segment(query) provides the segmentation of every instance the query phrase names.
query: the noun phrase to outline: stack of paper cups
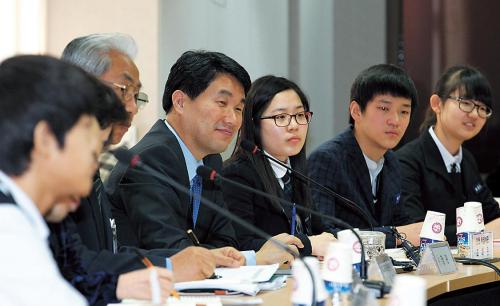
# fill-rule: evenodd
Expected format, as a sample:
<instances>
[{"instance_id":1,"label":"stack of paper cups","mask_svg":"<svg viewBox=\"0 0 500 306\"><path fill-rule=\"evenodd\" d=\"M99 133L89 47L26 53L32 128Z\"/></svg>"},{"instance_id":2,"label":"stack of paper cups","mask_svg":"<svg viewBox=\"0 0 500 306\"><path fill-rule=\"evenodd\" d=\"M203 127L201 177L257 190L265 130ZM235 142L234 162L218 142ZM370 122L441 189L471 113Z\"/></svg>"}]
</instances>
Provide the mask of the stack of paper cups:
<instances>
[{"instance_id":1,"label":"stack of paper cups","mask_svg":"<svg viewBox=\"0 0 500 306\"><path fill-rule=\"evenodd\" d=\"M355 235L353 234L351 230L342 230L337 233L337 235L338 241L350 247L352 254L351 252L352 263L354 268L357 272L359 274L361 270L361 245L359 241ZM354 229L358 232L360 231L356 229Z\"/></svg>"},{"instance_id":2,"label":"stack of paper cups","mask_svg":"<svg viewBox=\"0 0 500 306\"><path fill-rule=\"evenodd\" d=\"M459 257L474 257L479 254L474 253L474 248L482 249L483 247L487 246L481 243L474 247L475 235L481 235L480 233L485 229L482 208L482 204L479 202L466 202L463 207L456 208L457 241L458 253ZM483 258L481 256L476 258ZM479 245L483 245L480 248Z\"/></svg>"},{"instance_id":3,"label":"stack of paper cups","mask_svg":"<svg viewBox=\"0 0 500 306\"><path fill-rule=\"evenodd\" d=\"M294 285L291 300L292 298L292 304L296 306L302 306L311 305L312 297L313 281L315 286L316 294L316 301L318 306L324 306L328 295L319 271L319 261L314 257L306 257L302 260L296 259L292 265L292 272L294 279ZM311 276L305 265L306 263L313 275L313 279L312 281Z\"/></svg>"},{"instance_id":4,"label":"stack of paper cups","mask_svg":"<svg viewBox=\"0 0 500 306\"><path fill-rule=\"evenodd\" d=\"M351 247L340 242L333 242L329 244L326 257L325 256L323 263L322 275L328 293L341 292L350 292L352 289L352 254Z\"/></svg>"},{"instance_id":5,"label":"stack of paper cups","mask_svg":"<svg viewBox=\"0 0 500 306\"><path fill-rule=\"evenodd\" d=\"M436 242L444 241L445 237L444 233L446 216L445 214L428 210L426 216L421 229L420 236L420 253L422 254L428 244Z\"/></svg>"},{"instance_id":6,"label":"stack of paper cups","mask_svg":"<svg viewBox=\"0 0 500 306\"><path fill-rule=\"evenodd\" d=\"M393 288L390 294L390 298L389 303L390 306L424 306L427 304L426 291L426 283L424 279L420 277L416 276L408 275L396 275Z\"/></svg>"}]
</instances>

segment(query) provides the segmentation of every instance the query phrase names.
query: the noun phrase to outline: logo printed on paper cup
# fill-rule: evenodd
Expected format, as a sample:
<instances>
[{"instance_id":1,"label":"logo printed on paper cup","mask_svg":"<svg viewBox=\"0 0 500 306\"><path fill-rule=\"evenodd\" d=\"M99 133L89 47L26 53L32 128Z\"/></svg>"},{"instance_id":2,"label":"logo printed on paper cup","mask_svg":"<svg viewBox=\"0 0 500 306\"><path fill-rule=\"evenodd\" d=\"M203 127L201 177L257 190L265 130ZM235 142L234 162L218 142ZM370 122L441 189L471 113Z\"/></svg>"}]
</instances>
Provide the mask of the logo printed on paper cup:
<instances>
[{"instance_id":1,"label":"logo printed on paper cup","mask_svg":"<svg viewBox=\"0 0 500 306\"><path fill-rule=\"evenodd\" d=\"M354 252L360 254L361 252L361 246L359 241L357 241L353 243L353 248Z\"/></svg>"},{"instance_id":2,"label":"logo printed on paper cup","mask_svg":"<svg viewBox=\"0 0 500 306\"><path fill-rule=\"evenodd\" d=\"M460 227L462 225L463 221L464 220L460 217L457 217L456 220L457 227Z\"/></svg>"},{"instance_id":3,"label":"logo printed on paper cup","mask_svg":"<svg viewBox=\"0 0 500 306\"><path fill-rule=\"evenodd\" d=\"M483 219L483 215L481 214L477 214L476 216L477 222L478 224L482 224L484 220Z\"/></svg>"},{"instance_id":4,"label":"logo printed on paper cup","mask_svg":"<svg viewBox=\"0 0 500 306\"><path fill-rule=\"evenodd\" d=\"M333 257L329 259L327 263L328 270L332 271L332 272L337 270L339 268L340 264L337 258Z\"/></svg>"},{"instance_id":5,"label":"logo printed on paper cup","mask_svg":"<svg viewBox=\"0 0 500 306\"><path fill-rule=\"evenodd\" d=\"M432 224L432 231L437 234L441 232L442 230L442 225L440 223L436 222L437 223Z\"/></svg>"}]
</instances>

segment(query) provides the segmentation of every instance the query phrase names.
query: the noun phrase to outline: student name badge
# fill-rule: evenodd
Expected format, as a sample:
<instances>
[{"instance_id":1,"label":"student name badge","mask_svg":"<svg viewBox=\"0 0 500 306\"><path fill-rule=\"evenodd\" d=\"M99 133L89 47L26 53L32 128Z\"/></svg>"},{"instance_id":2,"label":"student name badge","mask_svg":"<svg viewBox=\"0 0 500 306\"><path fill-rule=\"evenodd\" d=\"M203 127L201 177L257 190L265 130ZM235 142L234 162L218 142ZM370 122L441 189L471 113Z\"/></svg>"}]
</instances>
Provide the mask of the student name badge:
<instances>
[{"instance_id":1,"label":"student name badge","mask_svg":"<svg viewBox=\"0 0 500 306\"><path fill-rule=\"evenodd\" d=\"M430 274L440 274L440 275L453 273L457 271L457 268L449 246L448 242L438 242L427 245L420 262L416 270L417 274L421 275Z\"/></svg>"}]
</instances>

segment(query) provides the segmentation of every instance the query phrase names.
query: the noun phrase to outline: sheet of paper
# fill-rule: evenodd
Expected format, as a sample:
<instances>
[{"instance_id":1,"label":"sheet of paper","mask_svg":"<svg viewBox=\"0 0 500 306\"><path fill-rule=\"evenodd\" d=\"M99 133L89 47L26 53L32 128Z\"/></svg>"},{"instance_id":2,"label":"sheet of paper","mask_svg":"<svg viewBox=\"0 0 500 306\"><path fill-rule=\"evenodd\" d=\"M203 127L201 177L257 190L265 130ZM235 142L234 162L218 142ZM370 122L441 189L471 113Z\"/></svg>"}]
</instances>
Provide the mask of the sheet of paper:
<instances>
[{"instance_id":1,"label":"sheet of paper","mask_svg":"<svg viewBox=\"0 0 500 306\"><path fill-rule=\"evenodd\" d=\"M182 296L178 299L173 297L169 297L166 302L156 305L181 306L192 306L196 305L217 306L222 306L221 300L219 297L211 296L196 297L188 296ZM108 304L108 306L117 306L121 305L134 306L150 306L152 305L151 301L139 300L129 299L125 299L120 303L112 304Z\"/></svg>"},{"instance_id":2,"label":"sheet of paper","mask_svg":"<svg viewBox=\"0 0 500 306\"><path fill-rule=\"evenodd\" d=\"M228 279L242 281L257 283L258 282L265 282L269 281L276 272L280 264L273 264L271 265L242 266L238 268L219 268L215 269L215 274L220 276L224 279Z\"/></svg>"}]
</instances>

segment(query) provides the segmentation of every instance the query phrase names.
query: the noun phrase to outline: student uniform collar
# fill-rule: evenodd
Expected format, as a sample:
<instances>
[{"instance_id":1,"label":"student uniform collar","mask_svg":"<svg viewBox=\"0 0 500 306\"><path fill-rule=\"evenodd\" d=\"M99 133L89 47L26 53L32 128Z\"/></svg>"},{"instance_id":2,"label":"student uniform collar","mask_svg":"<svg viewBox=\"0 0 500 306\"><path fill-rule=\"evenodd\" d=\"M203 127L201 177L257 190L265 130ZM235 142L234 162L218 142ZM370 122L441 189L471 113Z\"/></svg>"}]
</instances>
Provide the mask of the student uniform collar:
<instances>
[{"instance_id":1,"label":"student uniform collar","mask_svg":"<svg viewBox=\"0 0 500 306\"><path fill-rule=\"evenodd\" d=\"M433 140L437 147L441 155L443 161L448 173L451 173L452 165L456 164L458 172L461 172L461 168L460 165L463 157L462 148L460 145L459 150L459 151L457 155L452 155L445 147L439 139L435 133L433 129L433 126L431 126L428 131Z\"/></svg>"},{"instance_id":2,"label":"student uniform collar","mask_svg":"<svg viewBox=\"0 0 500 306\"><path fill-rule=\"evenodd\" d=\"M278 178L281 179L287 173L288 169L287 169L281 165L276 162L269 159L268 160L275 175L277 179ZM291 168L290 160L288 158L287 160L284 164ZM264 150L264 154L266 155L274 158L274 157Z\"/></svg>"}]
</instances>

